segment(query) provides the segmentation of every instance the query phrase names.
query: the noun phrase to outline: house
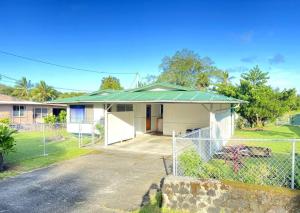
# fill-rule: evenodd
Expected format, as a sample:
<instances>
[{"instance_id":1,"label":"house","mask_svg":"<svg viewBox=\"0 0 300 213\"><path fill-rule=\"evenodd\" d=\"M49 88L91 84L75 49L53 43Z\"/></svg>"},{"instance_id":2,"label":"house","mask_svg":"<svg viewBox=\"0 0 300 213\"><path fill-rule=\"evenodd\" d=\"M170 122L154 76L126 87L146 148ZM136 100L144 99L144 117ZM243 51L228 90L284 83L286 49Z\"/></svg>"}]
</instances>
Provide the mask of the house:
<instances>
[{"instance_id":1,"label":"house","mask_svg":"<svg viewBox=\"0 0 300 213\"><path fill-rule=\"evenodd\" d=\"M43 123L43 118L49 114L58 115L61 110L66 110L66 106L59 104L49 104L41 103L19 99L11 96L0 94L0 118L9 118L11 124L16 125L21 125L39 123Z\"/></svg>"},{"instance_id":2,"label":"house","mask_svg":"<svg viewBox=\"0 0 300 213\"><path fill-rule=\"evenodd\" d=\"M62 99L53 101L52 103L67 104L67 131L74 133L80 132L88 134L95 130L94 126L98 123L104 124L105 129L105 145L111 144L136 137L136 135L152 132L159 132L164 135L171 135L174 130L178 134L185 133L187 129L209 127L214 129L215 137L229 137L233 134L234 128L233 108L244 101L205 91L201 91L193 89L165 83L156 83L144 87L128 90L117 91L111 90L104 90L96 92L83 96Z\"/></svg>"}]
</instances>

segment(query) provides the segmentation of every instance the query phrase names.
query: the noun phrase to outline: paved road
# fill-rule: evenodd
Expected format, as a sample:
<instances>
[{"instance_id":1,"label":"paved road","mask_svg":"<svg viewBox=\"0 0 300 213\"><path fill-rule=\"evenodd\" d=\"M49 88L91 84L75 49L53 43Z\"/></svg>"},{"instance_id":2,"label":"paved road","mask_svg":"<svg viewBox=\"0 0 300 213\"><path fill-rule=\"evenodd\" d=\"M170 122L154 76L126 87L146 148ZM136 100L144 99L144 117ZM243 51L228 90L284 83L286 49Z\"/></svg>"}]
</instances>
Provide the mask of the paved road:
<instances>
[{"instance_id":1,"label":"paved road","mask_svg":"<svg viewBox=\"0 0 300 213\"><path fill-rule=\"evenodd\" d=\"M162 157L158 155L140 154L128 152L114 151L103 151L102 153L84 156L58 164L53 166L17 176L17 177L0 181L0 212L15 212L17 213L32 212L116 212L129 211L138 208L142 202L144 196L152 185L159 184L160 180L166 173Z\"/></svg>"}]
</instances>

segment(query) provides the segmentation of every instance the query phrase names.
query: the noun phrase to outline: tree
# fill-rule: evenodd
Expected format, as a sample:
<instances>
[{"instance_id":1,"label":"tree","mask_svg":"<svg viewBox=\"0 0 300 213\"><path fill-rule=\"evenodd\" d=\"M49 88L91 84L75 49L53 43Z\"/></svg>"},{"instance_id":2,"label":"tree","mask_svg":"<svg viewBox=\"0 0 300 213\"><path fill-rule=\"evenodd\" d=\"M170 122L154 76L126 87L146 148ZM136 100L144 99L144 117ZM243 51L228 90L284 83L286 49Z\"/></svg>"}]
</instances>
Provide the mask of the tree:
<instances>
[{"instance_id":1,"label":"tree","mask_svg":"<svg viewBox=\"0 0 300 213\"><path fill-rule=\"evenodd\" d=\"M86 94L82 92L66 92L64 93L60 93L58 96L58 98L66 98L80 96Z\"/></svg>"},{"instance_id":2,"label":"tree","mask_svg":"<svg viewBox=\"0 0 300 213\"><path fill-rule=\"evenodd\" d=\"M185 49L176 52L172 57L168 56L164 58L160 66L163 72L159 75L158 80L160 82L168 82L183 86L194 87L207 87L210 83L210 78L216 74L219 70L213 66L213 62L208 58L202 58L197 54L190 50Z\"/></svg>"},{"instance_id":3,"label":"tree","mask_svg":"<svg viewBox=\"0 0 300 213\"><path fill-rule=\"evenodd\" d=\"M222 94L243 100L248 101L248 104L241 104L237 111L241 116L247 120L252 127L264 126L267 121L273 121L277 118L281 116L285 113L296 108L298 99L295 89L285 90L281 91L278 89L274 89L270 86L266 84L269 78L268 73L262 72L257 65L247 73L242 73L240 83L239 85L226 84L225 82L217 84L216 91Z\"/></svg>"},{"instance_id":4,"label":"tree","mask_svg":"<svg viewBox=\"0 0 300 213\"><path fill-rule=\"evenodd\" d=\"M199 73L197 76L196 83L196 87L201 90L202 89L206 88L210 85L210 81L209 76L205 73Z\"/></svg>"},{"instance_id":5,"label":"tree","mask_svg":"<svg viewBox=\"0 0 300 213\"><path fill-rule=\"evenodd\" d=\"M30 80L29 81L25 78L27 77L22 77L22 79L18 81L14 89L13 94L13 95L22 99L26 99L24 100L30 99L30 91L32 87L32 84Z\"/></svg>"},{"instance_id":6,"label":"tree","mask_svg":"<svg viewBox=\"0 0 300 213\"><path fill-rule=\"evenodd\" d=\"M14 90L14 88L13 87L2 84L0 84L0 94L8 95L12 95Z\"/></svg>"},{"instance_id":7,"label":"tree","mask_svg":"<svg viewBox=\"0 0 300 213\"><path fill-rule=\"evenodd\" d=\"M268 72L264 72L257 66L253 67L248 73L244 73L241 75L241 79L250 83L251 85L256 86L265 85L269 79Z\"/></svg>"},{"instance_id":8,"label":"tree","mask_svg":"<svg viewBox=\"0 0 300 213\"><path fill-rule=\"evenodd\" d=\"M9 153L10 152L14 151L15 141L14 137L13 136L16 132L16 130L14 130L10 129L7 125L2 125L4 124L0 125L0 171L3 171L4 167L4 155Z\"/></svg>"},{"instance_id":9,"label":"tree","mask_svg":"<svg viewBox=\"0 0 300 213\"><path fill-rule=\"evenodd\" d=\"M123 89L120 83L120 80L118 78L111 76L107 76L109 77L104 77L101 82L100 89L100 90L109 89L117 90L121 90Z\"/></svg>"},{"instance_id":10,"label":"tree","mask_svg":"<svg viewBox=\"0 0 300 213\"><path fill-rule=\"evenodd\" d=\"M46 84L45 81L40 81L40 83L36 85L36 87L32 89L32 96L33 100L41 102L49 101L54 99L58 97L58 92L52 87Z\"/></svg>"},{"instance_id":11,"label":"tree","mask_svg":"<svg viewBox=\"0 0 300 213\"><path fill-rule=\"evenodd\" d=\"M224 85L232 84L231 83L231 81L235 78L231 76L230 75L228 71L222 71L220 72L219 72L217 77L219 78L218 80L220 81L218 82Z\"/></svg>"}]
</instances>

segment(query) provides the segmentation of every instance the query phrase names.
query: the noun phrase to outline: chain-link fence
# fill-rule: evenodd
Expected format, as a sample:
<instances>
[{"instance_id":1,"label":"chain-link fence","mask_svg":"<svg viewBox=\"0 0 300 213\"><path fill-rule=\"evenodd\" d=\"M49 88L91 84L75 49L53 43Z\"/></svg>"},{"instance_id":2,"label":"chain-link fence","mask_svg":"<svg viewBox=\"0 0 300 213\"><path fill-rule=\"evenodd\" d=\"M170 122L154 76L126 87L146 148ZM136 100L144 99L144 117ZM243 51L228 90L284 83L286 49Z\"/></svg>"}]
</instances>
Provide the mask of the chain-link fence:
<instances>
[{"instance_id":1,"label":"chain-link fence","mask_svg":"<svg viewBox=\"0 0 300 213\"><path fill-rule=\"evenodd\" d=\"M269 185L285 187L296 189L300 189L300 139L210 139L210 128L198 129L183 135L176 136L173 133L173 171L174 175L183 176L192 176L202 178L210 178L224 180L229 180L262 185Z\"/></svg>"},{"instance_id":2,"label":"chain-link fence","mask_svg":"<svg viewBox=\"0 0 300 213\"><path fill-rule=\"evenodd\" d=\"M78 130L74 132L67 132L67 124L63 123L48 124L42 123L38 123L35 124L9 125L18 132L14 135L16 142L15 151L9 154L6 158L9 163L19 162L24 160L62 153L72 150L76 151L76 149L87 146L93 144L101 142L103 136L101 132L101 127L96 126L94 123L86 124L78 124ZM91 132L86 132L82 125L89 125Z\"/></svg>"}]
</instances>

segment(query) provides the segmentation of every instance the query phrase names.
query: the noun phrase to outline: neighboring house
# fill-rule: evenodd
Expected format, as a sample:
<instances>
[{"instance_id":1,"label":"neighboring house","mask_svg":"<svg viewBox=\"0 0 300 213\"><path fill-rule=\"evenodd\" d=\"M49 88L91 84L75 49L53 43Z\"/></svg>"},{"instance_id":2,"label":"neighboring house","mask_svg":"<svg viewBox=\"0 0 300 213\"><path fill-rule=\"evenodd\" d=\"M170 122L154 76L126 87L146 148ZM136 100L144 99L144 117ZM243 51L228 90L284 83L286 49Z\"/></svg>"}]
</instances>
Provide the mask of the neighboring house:
<instances>
[{"instance_id":1,"label":"neighboring house","mask_svg":"<svg viewBox=\"0 0 300 213\"><path fill-rule=\"evenodd\" d=\"M11 124L24 124L43 123L43 118L49 114L59 115L57 114L59 114L61 110L66 110L66 106L61 104L48 104L35 102L31 101L23 100L10 96L0 94L0 118L9 118Z\"/></svg>"},{"instance_id":2,"label":"neighboring house","mask_svg":"<svg viewBox=\"0 0 300 213\"><path fill-rule=\"evenodd\" d=\"M158 83L135 89L119 91L109 90L104 90L92 93L88 95L57 100L50 103L67 104L67 131L74 133L90 133L95 130L95 125L99 123L103 124L105 128L105 145L133 138L138 134L142 134L150 132L159 132L164 135L171 135L174 130L176 134L185 133L187 129L209 127L214 129L215 137L229 137L233 134L234 128L233 108L244 101L220 95L212 92L201 91L165 83Z\"/></svg>"}]
</instances>

